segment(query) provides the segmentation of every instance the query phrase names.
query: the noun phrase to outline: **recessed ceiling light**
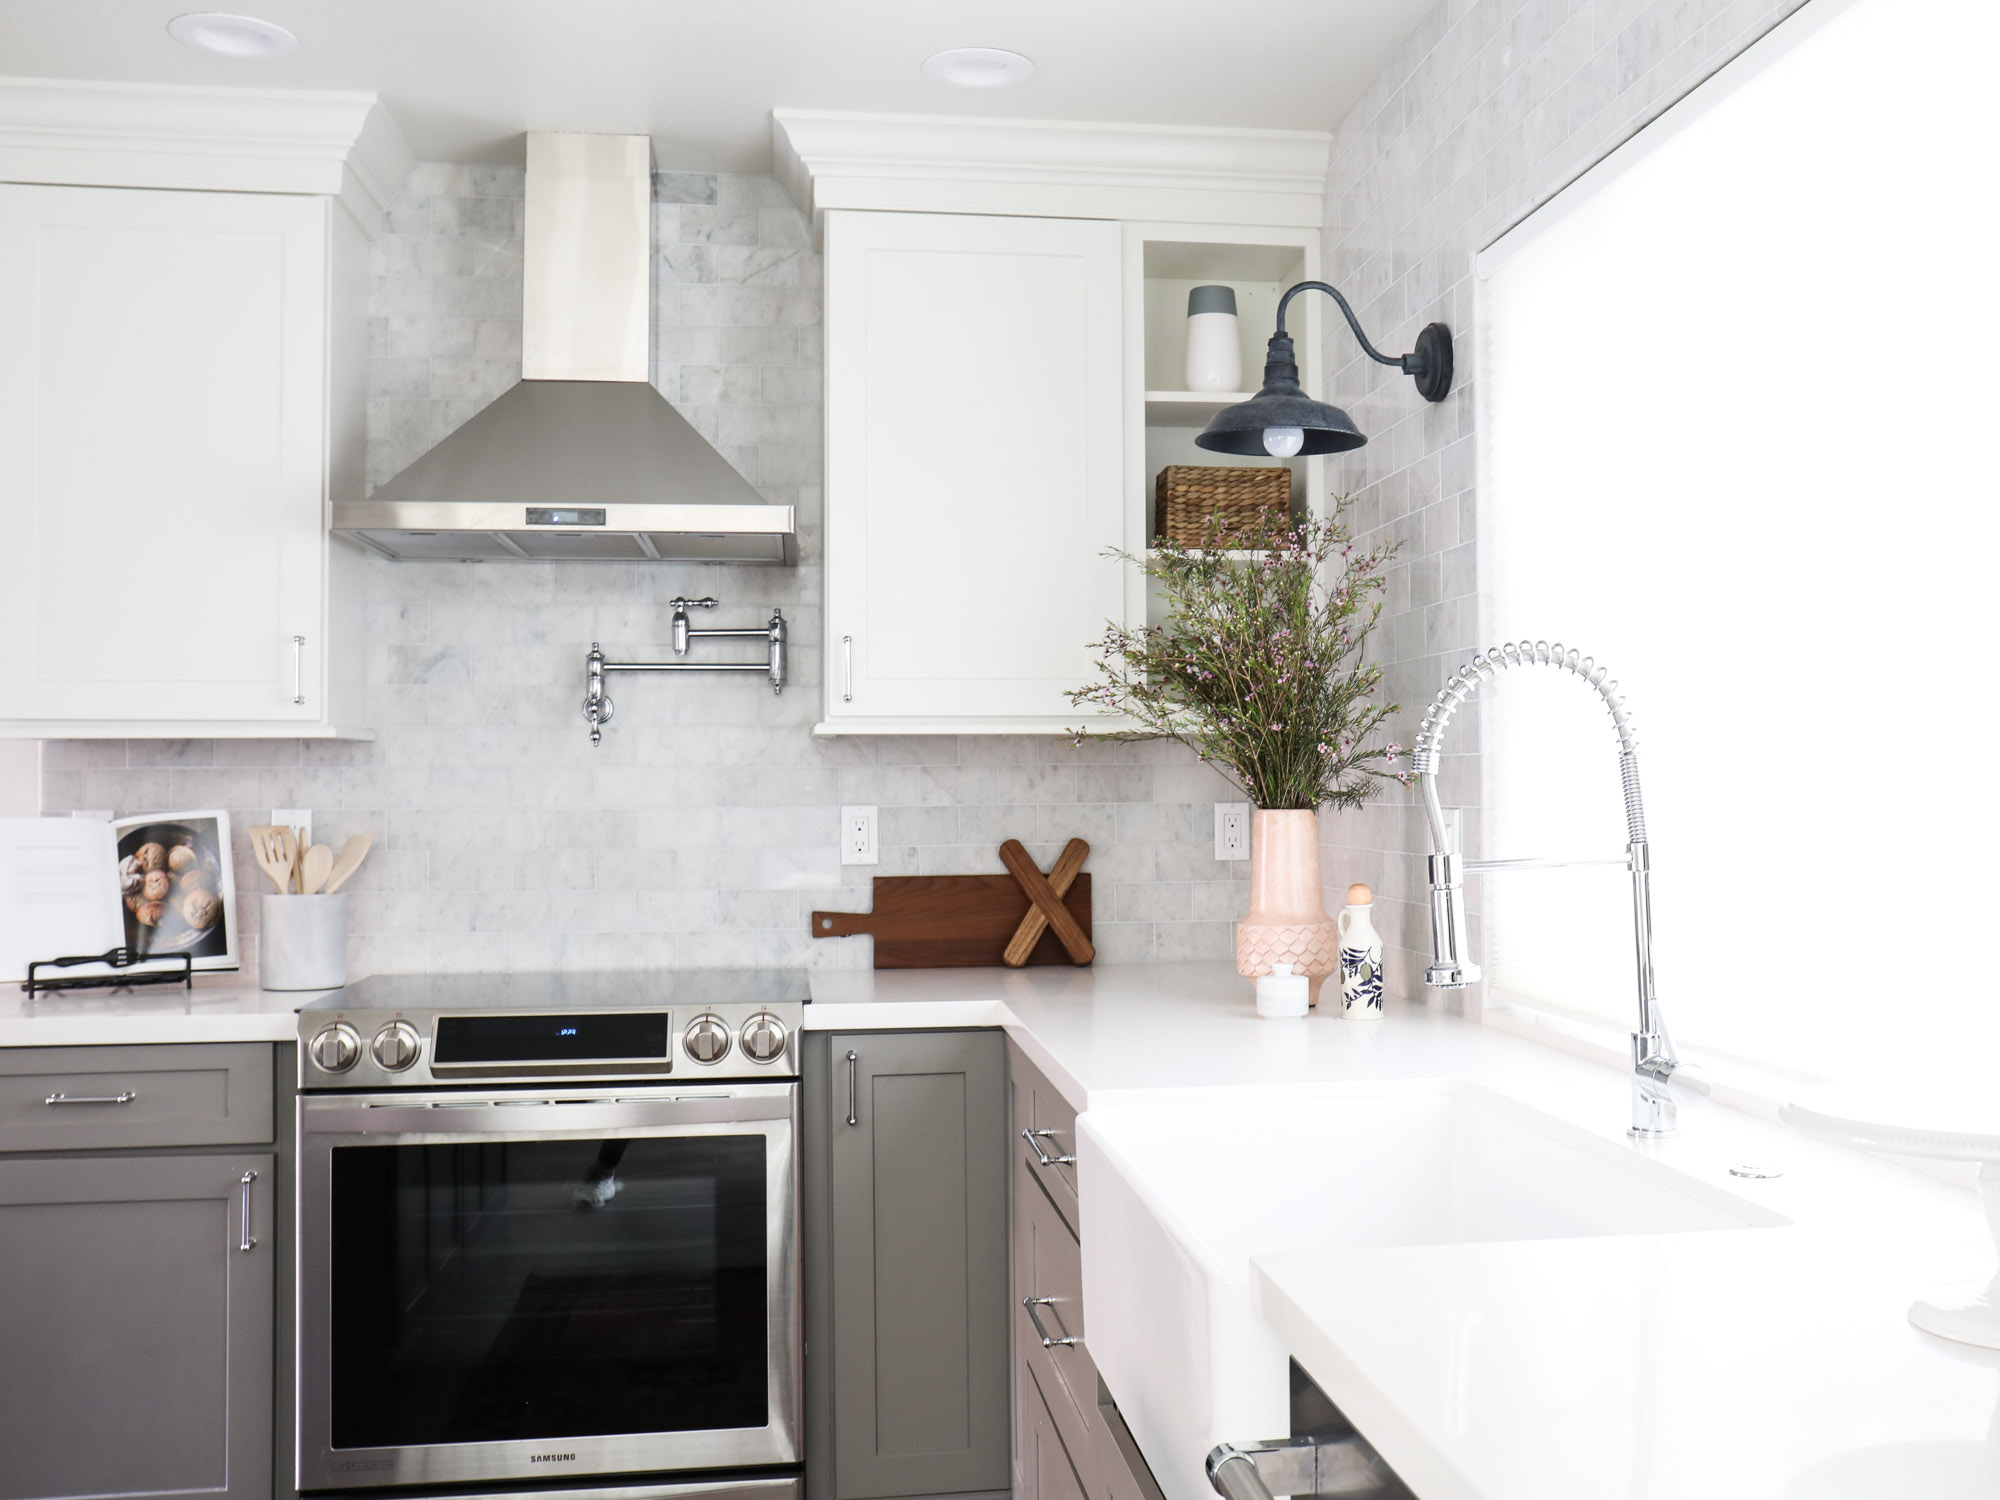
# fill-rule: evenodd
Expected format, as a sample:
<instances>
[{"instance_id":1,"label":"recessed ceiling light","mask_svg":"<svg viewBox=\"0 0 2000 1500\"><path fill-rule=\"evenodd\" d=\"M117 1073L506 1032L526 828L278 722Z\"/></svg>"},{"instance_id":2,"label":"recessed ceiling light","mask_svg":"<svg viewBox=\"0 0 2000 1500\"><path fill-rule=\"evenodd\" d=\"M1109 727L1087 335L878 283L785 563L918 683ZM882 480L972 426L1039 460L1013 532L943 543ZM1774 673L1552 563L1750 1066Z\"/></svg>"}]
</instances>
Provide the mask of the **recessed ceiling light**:
<instances>
[{"instance_id":1,"label":"recessed ceiling light","mask_svg":"<svg viewBox=\"0 0 2000 1500\"><path fill-rule=\"evenodd\" d=\"M1026 56L1007 50L983 47L952 48L929 56L922 65L923 75L935 82L969 88L989 88L1010 86L1026 82L1035 75L1035 64Z\"/></svg>"},{"instance_id":2,"label":"recessed ceiling light","mask_svg":"<svg viewBox=\"0 0 2000 1500\"><path fill-rule=\"evenodd\" d=\"M292 55L299 46L297 37L284 27L253 17L223 13L191 13L176 17L167 24L168 35L190 48L226 57L249 60L272 60Z\"/></svg>"}]
</instances>

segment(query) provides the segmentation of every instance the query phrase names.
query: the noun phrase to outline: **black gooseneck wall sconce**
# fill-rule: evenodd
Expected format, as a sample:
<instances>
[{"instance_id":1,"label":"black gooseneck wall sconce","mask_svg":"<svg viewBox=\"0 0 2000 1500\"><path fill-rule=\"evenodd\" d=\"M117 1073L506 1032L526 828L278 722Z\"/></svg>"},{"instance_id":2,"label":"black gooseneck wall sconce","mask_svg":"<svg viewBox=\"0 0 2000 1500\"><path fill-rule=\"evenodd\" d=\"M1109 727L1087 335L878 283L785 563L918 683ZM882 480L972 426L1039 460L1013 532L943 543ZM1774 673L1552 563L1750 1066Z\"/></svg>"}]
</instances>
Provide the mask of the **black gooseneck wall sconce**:
<instances>
[{"instance_id":1,"label":"black gooseneck wall sconce","mask_svg":"<svg viewBox=\"0 0 2000 1500\"><path fill-rule=\"evenodd\" d=\"M1375 361L1398 368L1415 379L1418 391L1427 401L1440 402L1450 391L1453 372L1452 338L1447 326L1432 322L1419 333L1414 352L1400 356L1384 355L1366 337L1345 297L1335 287L1320 281L1305 281L1289 288L1278 303L1276 330L1269 341L1262 388L1253 399L1222 409L1195 440L1199 447L1224 454L1288 456L1343 452L1363 445L1367 440L1343 409L1311 399L1300 387L1294 344L1285 327L1286 310L1293 297L1310 289L1325 292L1335 301L1364 351Z\"/></svg>"}]
</instances>

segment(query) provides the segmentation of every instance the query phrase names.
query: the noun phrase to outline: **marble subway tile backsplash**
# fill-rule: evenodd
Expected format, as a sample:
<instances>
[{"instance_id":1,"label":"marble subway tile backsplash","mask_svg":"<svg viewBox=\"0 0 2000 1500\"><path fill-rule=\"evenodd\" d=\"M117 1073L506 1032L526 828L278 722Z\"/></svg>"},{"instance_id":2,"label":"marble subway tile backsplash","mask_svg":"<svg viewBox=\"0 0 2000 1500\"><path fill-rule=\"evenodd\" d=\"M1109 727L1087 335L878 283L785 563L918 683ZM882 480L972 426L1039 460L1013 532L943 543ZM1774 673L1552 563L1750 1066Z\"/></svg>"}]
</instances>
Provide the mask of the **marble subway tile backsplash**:
<instances>
[{"instance_id":1,"label":"marble subway tile backsplash","mask_svg":"<svg viewBox=\"0 0 2000 1500\"><path fill-rule=\"evenodd\" d=\"M350 888L350 972L867 964L869 939L811 940L806 919L813 908L866 909L873 875L1000 872L999 841L1018 836L1047 867L1069 836L1089 839L1100 962L1227 958L1247 893L1247 865L1213 860L1211 803L1239 795L1177 747L967 736L816 739L821 643L821 272L803 218L770 177L676 172L655 176L656 385L768 499L798 507L802 563L795 569L669 565L367 563L368 742L237 740L48 742L41 761L42 809L111 808L119 813L226 807L238 824L238 896L268 888L239 831L281 805L312 808L315 838L335 844L364 829L378 841ZM521 169L420 163L373 248L366 473L371 488L392 476L520 378ZM668 655L671 597L716 595L715 624L760 624L777 605L791 624L792 683L777 697L755 676L616 678L617 718L593 750L580 711L584 654L593 640L622 658ZM880 865L842 868L834 844L839 806L860 803L880 808ZM246 967L255 972L257 902L239 908Z\"/></svg>"}]
</instances>

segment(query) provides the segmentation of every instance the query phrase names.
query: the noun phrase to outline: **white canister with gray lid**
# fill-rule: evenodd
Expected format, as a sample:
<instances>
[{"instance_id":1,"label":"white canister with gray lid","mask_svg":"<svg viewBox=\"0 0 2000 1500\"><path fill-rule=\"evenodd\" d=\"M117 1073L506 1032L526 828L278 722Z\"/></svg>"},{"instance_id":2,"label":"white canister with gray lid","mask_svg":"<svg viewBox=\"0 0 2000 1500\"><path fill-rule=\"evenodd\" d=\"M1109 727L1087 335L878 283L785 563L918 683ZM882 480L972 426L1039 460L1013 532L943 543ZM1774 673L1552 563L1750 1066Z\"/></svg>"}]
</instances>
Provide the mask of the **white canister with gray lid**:
<instances>
[{"instance_id":1,"label":"white canister with gray lid","mask_svg":"<svg viewBox=\"0 0 2000 1500\"><path fill-rule=\"evenodd\" d=\"M341 987L346 984L347 894L302 895L265 893L260 899L259 972L262 989L284 991L321 990Z\"/></svg>"},{"instance_id":2,"label":"white canister with gray lid","mask_svg":"<svg viewBox=\"0 0 2000 1500\"><path fill-rule=\"evenodd\" d=\"M1191 391L1216 392L1239 392L1242 388L1242 358L1235 292L1227 285L1207 285L1191 288L1189 295L1184 387Z\"/></svg>"}]
</instances>

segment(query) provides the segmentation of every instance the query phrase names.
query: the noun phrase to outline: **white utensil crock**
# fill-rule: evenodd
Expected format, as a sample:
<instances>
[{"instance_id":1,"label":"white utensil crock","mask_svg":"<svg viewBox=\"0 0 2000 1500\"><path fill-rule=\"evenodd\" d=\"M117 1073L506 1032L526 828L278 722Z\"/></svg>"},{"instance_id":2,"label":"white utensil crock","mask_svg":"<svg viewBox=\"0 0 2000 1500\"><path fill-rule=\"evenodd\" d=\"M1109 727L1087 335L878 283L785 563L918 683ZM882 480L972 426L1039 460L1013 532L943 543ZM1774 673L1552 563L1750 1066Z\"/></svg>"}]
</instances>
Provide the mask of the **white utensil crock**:
<instances>
[{"instance_id":1,"label":"white utensil crock","mask_svg":"<svg viewBox=\"0 0 2000 1500\"><path fill-rule=\"evenodd\" d=\"M265 990L293 991L334 989L346 984L347 894L342 892L309 896L266 893L261 896L260 983Z\"/></svg>"}]
</instances>

